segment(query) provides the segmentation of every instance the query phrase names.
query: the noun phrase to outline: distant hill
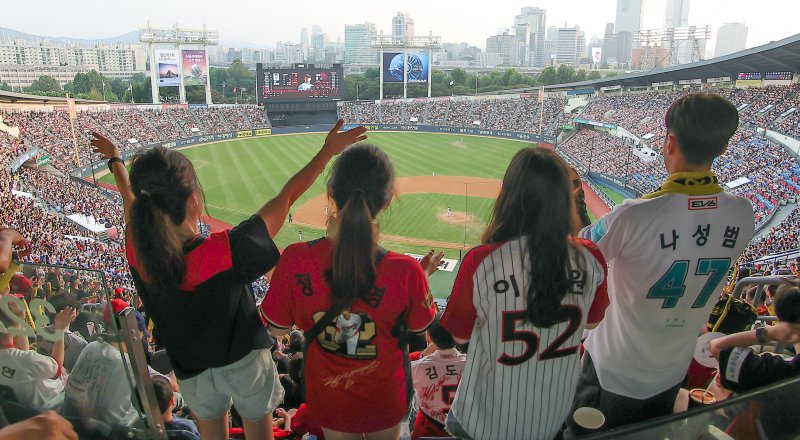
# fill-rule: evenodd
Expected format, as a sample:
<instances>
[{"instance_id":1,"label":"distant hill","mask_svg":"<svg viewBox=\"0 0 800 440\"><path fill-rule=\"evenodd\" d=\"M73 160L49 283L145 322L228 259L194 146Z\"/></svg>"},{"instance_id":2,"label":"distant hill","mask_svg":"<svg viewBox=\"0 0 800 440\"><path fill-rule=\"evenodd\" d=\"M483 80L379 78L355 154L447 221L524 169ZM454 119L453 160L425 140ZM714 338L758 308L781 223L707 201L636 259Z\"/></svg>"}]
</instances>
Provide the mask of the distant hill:
<instances>
[{"instance_id":1,"label":"distant hill","mask_svg":"<svg viewBox=\"0 0 800 440\"><path fill-rule=\"evenodd\" d=\"M100 39L85 39L66 37L58 37L35 35L25 33L11 29L0 27L0 41L4 41L20 39L30 43L37 43L46 40L53 40L59 43L76 43L82 47L91 47L97 45L126 44L139 44L139 30L126 33L118 36ZM227 47L242 48L267 49L271 49L271 45L259 44L238 40L221 40L220 45Z\"/></svg>"},{"instance_id":2,"label":"distant hill","mask_svg":"<svg viewBox=\"0 0 800 440\"><path fill-rule=\"evenodd\" d=\"M76 43L83 47L89 47L100 44L134 44L138 43L139 31L134 31L127 33L118 36L100 39L83 39L67 37L59 37L35 35L25 33L11 29L0 27L0 40L6 40L21 39L30 43L35 43L47 40L53 40L59 43Z\"/></svg>"}]
</instances>

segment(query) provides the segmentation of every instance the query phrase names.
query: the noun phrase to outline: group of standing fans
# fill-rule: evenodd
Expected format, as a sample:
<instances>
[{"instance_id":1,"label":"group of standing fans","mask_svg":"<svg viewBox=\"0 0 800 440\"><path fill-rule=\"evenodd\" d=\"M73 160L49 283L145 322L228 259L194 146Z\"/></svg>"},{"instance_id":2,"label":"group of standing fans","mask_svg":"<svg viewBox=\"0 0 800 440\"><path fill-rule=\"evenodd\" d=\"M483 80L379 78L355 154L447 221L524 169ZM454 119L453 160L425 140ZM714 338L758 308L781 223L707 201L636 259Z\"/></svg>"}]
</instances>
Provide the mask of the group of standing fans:
<instances>
[{"instance_id":1,"label":"group of standing fans","mask_svg":"<svg viewBox=\"0 0 800 440\"><path fill-rule=\"evenodd\" d=\"M363 126L341 133L341 119L329 133L320 152L251 217L232 229L205 235L197 229L205 200L191 161L177 151L156 147L135 156L128 173L115 141L94 132L92 145L108 162L123 201L127 260L143 310L139 331L146 340L150 320L162 351L151 355L151 366L167 362L173 380L151 371L163 417L172 420L178 391L205 439L226 439L230 434L230 408L234 407L248 440L300 434L280 402L304 400L302 429L330 439L398 439L415 398L418 408L413 437L448 434L465 439L573 438L586 430L571 414L586 407L603 413L605 430L672 413L692 358L698 334L721 295L728 274L754 235L754 214L749 200L726 192L712 168L739 126L739 112L730 102L716 94L686 94L668 106L661 153L668 177L651 194L625 202L589 226L579 179L555 151L539 147L523 148L511 160L481 243L464 256L445 312L438 317L427 279L443 256L432 251L420 261L380 248L378 215L395 197L395 173L388 156L377 146L361 143L366 137ZM712 343L711 353L720 359L726 386L740 391L797 374L797 363L762 359L734 347L772 340L793 343L800 340L800 287L788 283L776 293L775 306L780 322L768 329L728 336ZM116 372L128 348L111 337L86 344L72 368L61 408L64 416L92 416L117 411L111 423L136 424L137 417L119 397L91 380L101 368L125 387L124 372ZM272 239L285 222L289 209L338 154L327 181L327 195L333 203L325 238L290 245L280 254ZM70 304L55 315L52 350L36 359L43 374L25 384L63 379L65 334L78 315ZM27 339L4 332L0 341L0 367L28 354ZM0 233L0 271L6 272L13 247L25 253L29 246L18 232L7 228ZM121 297L104 304L98 321L105 332L133 309ZM288 380L278 372L275 338L288 334L293 349ZM269 291L257 306L250 284L274 268ZM414 335L426 332L430 345L420 354L408 353ZM74 438L74 433L53 414L44 414L60 432L51 438ZM177 415L174 430L195 435ZM60 407L49 401L28 403L40 410ZM14 425L0 431L0 439L13 436ZM12 326L16 318L3 313L4 327ZM283 429L277 430L272 416L278 415ZM746 371L767 372L754 379ZM96 368L82 369L83 358Z\"/></svg>"}]
</instances>

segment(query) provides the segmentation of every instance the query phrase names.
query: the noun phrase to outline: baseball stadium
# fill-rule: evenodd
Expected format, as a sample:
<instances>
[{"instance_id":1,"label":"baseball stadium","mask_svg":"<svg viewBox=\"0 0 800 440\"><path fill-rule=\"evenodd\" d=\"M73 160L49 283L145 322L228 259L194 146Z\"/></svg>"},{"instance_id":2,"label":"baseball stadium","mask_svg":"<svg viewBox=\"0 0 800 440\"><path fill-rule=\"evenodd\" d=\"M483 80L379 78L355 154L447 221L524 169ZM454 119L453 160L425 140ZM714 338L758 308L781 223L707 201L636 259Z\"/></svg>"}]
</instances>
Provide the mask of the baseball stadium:
<instances>
[{"instance_id":1,"label":"baseball stadium","mask_svg":"<svg viewBox=\"0 0 800 440\"><path fill-rule=\"evenodd\" d=\"M792 439L800 433L800 281L800 34L712 58L618 71L606 76L574 75L545 82L547 67L501 73L437 67L432 60L443 45L440 37L372 36L377 68L330 62L232 62L229 67L211 66L208 49L220 43L216 31L147 26L136 35L149 62L127 86L94 70L73 74L49 94L40 89L69 66L54 67L26 85L0 71L0 439L651 439ZM646 59L673 57L641 31L631 53ZM478 84L503 77L505 85L481 91ZM360 99L369 84L379 98ZM695 28L686 40L698 44Z\"/></svg>"}]
</instances>

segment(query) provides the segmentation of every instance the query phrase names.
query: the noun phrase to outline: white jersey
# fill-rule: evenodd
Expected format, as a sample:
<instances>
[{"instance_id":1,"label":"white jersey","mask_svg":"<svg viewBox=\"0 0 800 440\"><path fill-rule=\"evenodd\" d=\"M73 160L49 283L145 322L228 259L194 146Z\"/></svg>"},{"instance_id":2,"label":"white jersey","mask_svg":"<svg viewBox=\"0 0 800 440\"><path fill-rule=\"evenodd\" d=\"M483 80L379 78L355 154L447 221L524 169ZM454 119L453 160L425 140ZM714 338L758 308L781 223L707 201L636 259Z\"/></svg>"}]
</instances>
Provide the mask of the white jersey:
<instances>
[{"instance_id":1,"label":"white jersey","mask_svg":"<svg viewBox=\"0 0 800 440\"><path fill-rule=\"evenodd\" d=\"M96 419L106 423L130 426L139 420L139 415L132 403L132 387L133 379L130 365L126 368L122 362L129 362L127 356L107 343L99 340L88 344L79 357L69 377L65 392L65 401L62 413L67 416Z\"/></svg>"},{"instance_id":2,"label":"white jersey","mask_svg":"<svg viewBox=\"0 0 800 440\"><path fill-rule=\"evenodd\" d=\"M51 408L59 402L64 388L60 377L54 379L59 370L58 364L54 359L31 350L22 350L15 348L0 349L0 385L6 386L12 389L19 402L27 406L40 410Z\"/></svg>"},{"instance_id":3,"label":"white jersey","mask_svg":"<svg viewBox=\"0 0 800 440\"><path fill-rule=\"evenodd\" d=\"M685 375L693 355L699 333L721 293L728 272L753 236L754 224L752 207L746 199L723 193L702 196L668 193L657 198L628 200L593 225L584 229L581 235L596 242L609 264L608 290L611 304L605 320L590 333L585 345L592 358L600 384L606 391L637 399L647 399L680 383Z\"/></svg>"},{"instance_id":4,"label":"white jersey","mask_svg":"<svg viewBox=\"0 0 800 440\"><path fill-rule=\"evenodd\" d=\"M362 319L359 315L355 313L351 313L349 319L345 318L343 314L340 314L337 318L336 322L337 330L341 333L343 337L353 337L359 333L359 329L362 323Z\"/></svg>"},{"instance_id":5,"label":"white jersey","mask_svg":"<svg viewBox=\"0 0 800 440\"><path fill-rule=\"evenodd\" d=\"M569 413L578 379L581 334L586 325L601 320L608 300L605 291L605 262L596 247L587 240L575 240L580 250L571 252L572 268L578 267L578 252L582 258L583 271L571 270L572 285L562 302L569 314L568 320L548 328L538 328L528 322L526 294L529 285L528 254L522 238L508 242L479 246L468 253L463 260L441 324L459 339L469 339L470 343L465 370L450 411L448 421L457 421L469 436L476 439L525 439L554 438Z\"/></svg>"},{"instance_id":6,"label":"white jersey","mask_svg":"<svg viewBox=\"0 0 800 440\"><path fill-rule=\"evenodd\" d=\"M448 350L438 350L427 356L411 363L411 368L414 387L419 410L440 423L444 424L465 366L466 355L453 348Z\"/></svg>"}]
</instances>

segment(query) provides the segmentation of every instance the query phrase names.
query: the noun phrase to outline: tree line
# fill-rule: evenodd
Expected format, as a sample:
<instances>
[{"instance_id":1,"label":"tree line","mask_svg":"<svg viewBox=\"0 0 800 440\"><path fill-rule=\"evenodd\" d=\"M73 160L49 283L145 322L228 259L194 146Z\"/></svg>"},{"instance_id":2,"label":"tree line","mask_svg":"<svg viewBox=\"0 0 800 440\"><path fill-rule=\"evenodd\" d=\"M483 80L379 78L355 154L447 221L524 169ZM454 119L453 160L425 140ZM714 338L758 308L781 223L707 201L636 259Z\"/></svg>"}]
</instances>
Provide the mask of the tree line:
<instances>
[{"instance_id":1,"label":"tree line","mask_svg":"<svg viewBox=\"0 0 800 440\"><path fill-rule=\"evenodd\" d=\"M458 67L448 73L441 70L433 70L431 78L431 96L470 95L536 87L544 85L559 84L599 79L603 76L596 70L586 71L563 64L557 67L547 66L536 76L521 73L513 68L481 74L472 73ZM64 96L68 94L74 98L89 99L97 101L147 103L152 102L150 78L141 73L135 74L130 80L110 79L94 70L87 73L78 73L73 80L62 88L56 79L47 75L42 75L24 90L25 93L42 96ZM255 73L237 59L227 68L210 67L209 71L213 103L257 103ZM343 100L378 100L380 75L379 68L367 68L362 74L345 74ZM205 103L205 86L186 86L186 99L188 103L195 104ZM164 87L159 89L161 102L178 102L178 87ZM403 83L384 83L384 97L403 97ZM408 97L427 97L427 84L408 84ZM0 82L0 90L12 90L7 84ZM611 72L605 76L614 76L617 72Z\"/></svg>"}]
</instances>

